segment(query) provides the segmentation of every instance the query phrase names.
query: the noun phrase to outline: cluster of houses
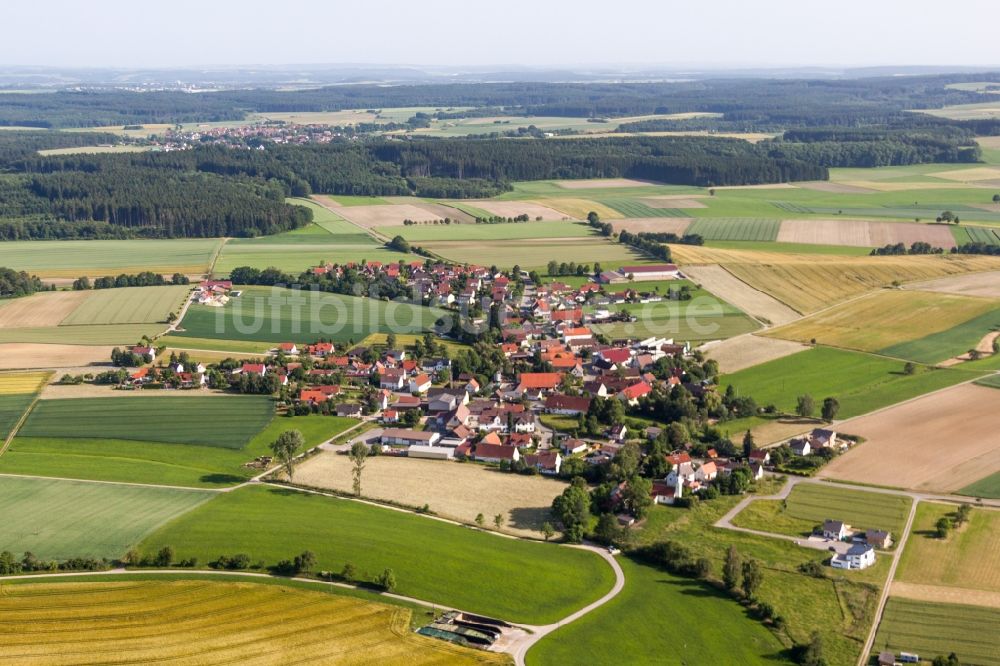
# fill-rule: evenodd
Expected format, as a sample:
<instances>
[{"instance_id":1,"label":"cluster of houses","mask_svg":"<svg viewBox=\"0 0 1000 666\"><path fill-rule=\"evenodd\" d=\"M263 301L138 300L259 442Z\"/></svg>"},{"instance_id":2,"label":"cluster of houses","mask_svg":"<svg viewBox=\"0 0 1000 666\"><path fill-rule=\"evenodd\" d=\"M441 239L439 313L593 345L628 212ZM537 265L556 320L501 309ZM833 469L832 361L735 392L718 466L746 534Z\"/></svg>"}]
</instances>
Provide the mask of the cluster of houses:
<instances>
[{"instance_id":1,"label":"cluster of houses","mask_svg":"<svg viewBox=\"0 0 1000 666\"><path fill-rule=\"evenodd\" d=\"M850 547L844 551L838 551L832 558L830 563L833 568L855 570L866 569L875 563L875 549L884 550L892 547L892 538L889 532L875 529L853 530L851 526L841 521L828 519L824 521L820 531L823 538L840 542L850 542Z\"/></svg>"},{"instance_id":2,"label":"cluster of houses","mask_svg":"<svg viewBox=\"0 0 1000 666\"><path fill-rule=\"evenodd\" d=\"M193 302L212 307L222 307L228 303L232 295L238 295L238 292L233 293L233 286L231 280L204 280L196 286L192 296Z\"/></svg>"}]
</instances>

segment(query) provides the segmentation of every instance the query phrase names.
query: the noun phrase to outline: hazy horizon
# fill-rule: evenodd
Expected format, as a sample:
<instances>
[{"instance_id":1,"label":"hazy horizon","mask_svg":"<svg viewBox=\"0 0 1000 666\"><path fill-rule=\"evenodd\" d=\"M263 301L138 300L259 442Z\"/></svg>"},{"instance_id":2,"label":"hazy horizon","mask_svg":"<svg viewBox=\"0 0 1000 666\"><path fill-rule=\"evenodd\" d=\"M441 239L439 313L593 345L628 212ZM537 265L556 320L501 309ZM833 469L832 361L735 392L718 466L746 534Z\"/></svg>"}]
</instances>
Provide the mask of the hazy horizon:
<instances>
[{"instance_id":1,"label":"hazy horizon","mask_svg":"<svg viewBox=\"0 0 1000 666\"><path fill-rule=\"evenodd\" d=\"M393 0L381 2L375 15L364 6L345 6L294 0L277 5L259 0L200 2L177 0L166 9L150 12L124 0L103 0L85 5L65 0L51 0L38 4L6 7L4 39L0 46L0 65L13 67L92 68L152 68L306 66L411 66L460 70L486 67L587 68L665 68L740 69L805 67L836 68L912 66L993 67L1000 65L993 29L1000 16L1000 4L986 0L964 0L919 7L901 0L888 0L878 3L844 0L817 18L815 5L791 0L766 0L756 3L721 0L705 9L686 3L631 1L609 4L589 1L534 3L518 0L480 8L451 0L430 0L418 6Z\"/></svg>"}]
</instances>

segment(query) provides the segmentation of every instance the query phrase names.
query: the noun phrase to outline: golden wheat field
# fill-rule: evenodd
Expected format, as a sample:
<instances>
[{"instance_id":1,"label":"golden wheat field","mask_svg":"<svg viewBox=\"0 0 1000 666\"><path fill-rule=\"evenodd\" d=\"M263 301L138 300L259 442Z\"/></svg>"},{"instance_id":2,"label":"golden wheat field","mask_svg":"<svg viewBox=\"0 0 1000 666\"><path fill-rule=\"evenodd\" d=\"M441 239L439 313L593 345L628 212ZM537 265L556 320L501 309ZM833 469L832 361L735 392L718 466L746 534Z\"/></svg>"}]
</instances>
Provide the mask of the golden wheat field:
<instances>
[{"instance_id":1,"label":"golden wheat field","mask_svg":"<svg viewBox=\"0 0 1000 666\"><path fill-rule=\"evenodd\" d=\"M890 286L894 281L907 282L1000 269L1000 257L961 255L905 256L847 256L810 254L806 255L748 250L733 250L696 246L674 245L671 249L676 262L683 266L713 264L721 264L731 273L751 286L770 295L801 313L806 314L874 289Z\"/></svg>"},{"instance_id":2,"label":"golden wheat field","mask_svg":"<svg viewBox=\"0 0 1000 666\"><path fill-rule=\"evenodd\" d=\"M0 605L0 664L134 664L167 663L183 665L224 664L264 665L288 663L291 657L297 663L442 665L447 664L508 663L506 656L468 649L414 634L409 628L411 610L345 596L278 585L190 580L156 581L136 580L93 583L37 583L1 586Z\"/></svg>"},{"instance_id":3,"label":"golden wheat field","mask_svg":"<svg viewBox=\"0 0 1000 666\"><path fill-rule=\"evenodd\" d=\"M48 380L51 373L47 372L23 372L19 373L0 373L0 395L8 395L27 394L34 393L44 386Z\"/></svg>"},{"instance_id":4,"label":"golden wheat field","mask_svg":"<svg viewBox=\"0 0 1000 666\"><path fill-rule=\"evenodd\" d=\"M996 308L996 302L989 299L906 290L883 290L862 298L841 304L790 324L765 332L767 336L800 342L816 341L821 344L865 351L876 352L897 344L914 340L952 328Z\"/></svg>"}]
</instances>

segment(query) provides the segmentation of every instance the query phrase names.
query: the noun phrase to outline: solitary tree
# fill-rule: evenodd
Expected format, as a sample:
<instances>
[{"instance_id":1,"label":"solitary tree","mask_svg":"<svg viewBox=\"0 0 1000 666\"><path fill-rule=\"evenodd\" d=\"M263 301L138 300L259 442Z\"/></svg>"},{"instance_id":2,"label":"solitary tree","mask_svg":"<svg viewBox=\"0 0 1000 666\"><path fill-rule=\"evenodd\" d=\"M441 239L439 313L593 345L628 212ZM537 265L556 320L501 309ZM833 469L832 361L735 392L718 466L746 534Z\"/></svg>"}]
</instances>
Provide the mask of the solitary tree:
<instances>
[{"instance_id":1,"label":"solitary tree","mask_svg":"<svg viewBox=\"0 0 1000 666\"><path fill-rule=\"evenodd\" d=\"M840 407L839 401L833 397L828 397L824 399L822 406L822 418L826 421L831 422L835 419Z\"/></svg>"},{"instance_id":2,"label":"solitary tree","mask_svg":"<svg viewBox=\"0 0 1000 666\"><path fill-rule=\"evenodd\" d=\"M385 591L388 592L392 592L396 587L396 578L393 569L387 568L376 578L375 583Z\"/></svg>"},{"instance_id":3,"label":"solitary tree","mask_svg":"<svg viewBox=\"0 0 1000 666\"><path fill-rule=\"evenodd\" d=\"M369 446L365 442L358 441L353 444L350 450L349 456L353 466L352 470L353 480L353 491L356 496L361 496L361 482L362 474L367 459L370 454Z\"/></svg>"},{"instance_id":4,"label":"solitary tree","mask_svg":"<svg viewBox=\"0 0 1000 666\"><path fill-rule=\"evenodd\" d=\"M270 448L275 457L284 468L290 483L293 479L293 474L296 455L299 450L305 443L304 437L300 431L296 430L290 430L281 433L277 439L271 443Z\"/></svg>"},{"instance_id":5,"label":"solitary tree","mask_svg":"<svg viewBox=\"0 0 1000 666\"><path fill-rule=\"evenodd\" d=\"M734 590L738 585L742 562L740 556L734 545L729 547L723 569L723 582L727 589Z\"/></svg>"},{"instance_id":6,"label":"solitary tree","mask_svg":"<svg viewBox=\"0 0 1000 666\"><path fill-rule=\"evenodd\" d=\"M311 551L307 550L294 557L294 568L296 573L308 572L314 568L316 564L316 555Z\"/></svg>"},{"instance_id":7,"label":"solitary tree","mask_svg":"<svg viewBox=\"0 0 1000 666\"><path fill-rule=\"evenodd\" d=\"M811 417L814 413L815 407L813 398L809 394L805 394L797 398L796 414L802 417Z\"/></svg>"},{"instance_id":8,"label":"solitary tree","mask_svg":"<svg viewBox=\"0 0 1000 666\"><path fill-rule=\"evenodd\" d=\"M347 582L351 582L355 580L357 576L357 569L352 563L348 562L349 563L345 563L340 575L343 580Z\"/></svg>"},{"instance_id":9,"label":"solitary tree","mask_svg":"<svg viewBox=\"0 0 1000 666\"><path fill-rule=\"evenodd\" d=\"M482 527L485 521L484 514L480 513L475 517L475 521L478 526Z\"/></svg>"},{"instance_id":10,"label":"solitary tree","mask_svg":"<svg viewBox=\"0 0 1000 666\"><path fill-rule=\"evenodd\" d=\"M948 535L952 526L951 521L946 517L942 517L937 522L935 526L936 528L936 536L942 539L947 538Z\"/></svg>"},{"instance_id":11,"label":"solitary tree","mask_svg":"<svg viewBox=\"0 0 1000 666\"><path fill-rule=\"evenodd\" d=\"M496 514L493 521L496 528L501 529L504 523L504 518L502 514Z\"/></svg>"},{"instance_id":12,"label":"solitary tree","mask_svg":"<svg viewBox=\"0 0 1000 666\"><path fill-rule=\"evenodd\" d=\"M916 365L912 362L907 362L904 366L903 371L905 375L911 375L915 374L916 370Z\"/></svg>"},{"instance_id":13,"label":"solitary tree","mask_svg":"<svg viewBox=\"0 0 1000 666\"><path fill-rule=\"evenodd\" d=\"M992 198L993 203L1000 203L1000 194L994 194Z\"/></svg>"},{"instance_id":14,"label":"solitary tree","mask_svg":"<svg viewBox=\"0 0 1000 666\"><path fill-rule=\"evenodd\" d=\"M755 559L749 559L742 563L742 590L746 598L753 599L762 582L763 576L762 568Z\"/></svg>"},{"instance_id":15,"label":"solitary tree","mask_svg":"<svg viewBox=\"0 0 1000 666\"><path fill-rule=\"evenodd\" d=\"M545 541L549 541L553 537L555 533L554 527L550 523L546 521L541 525L541 531L544 537Z\"/></svg>"},{"instance_id":16,"label":"solitary tree","mask_svg":"<svg viewBox=\"0 0 1000 666\"><path fill-rule=\"evenodd\" d=\"M754 449L756 448L754 439L752 433L748 428L743 438L742 444L743 448L743 453L744 457L748 458Z\"/></svg>"}]
</instances>

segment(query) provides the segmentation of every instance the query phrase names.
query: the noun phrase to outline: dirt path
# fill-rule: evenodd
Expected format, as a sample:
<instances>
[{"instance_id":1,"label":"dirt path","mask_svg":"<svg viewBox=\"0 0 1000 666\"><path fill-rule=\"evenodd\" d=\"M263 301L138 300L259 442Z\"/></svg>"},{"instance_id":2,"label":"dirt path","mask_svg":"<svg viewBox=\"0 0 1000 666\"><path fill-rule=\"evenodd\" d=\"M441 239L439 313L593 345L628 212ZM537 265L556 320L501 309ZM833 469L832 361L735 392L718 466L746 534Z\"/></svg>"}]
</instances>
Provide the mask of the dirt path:
<instances>
[{"instance_id":1,"label":"dirt path","mask_svg":"<svg viewBox=\"0 0 1000 666\"><path fill-rule=\"evenodd\" d=\"M682 267L682 272L692 278L710 292L739 308L765 326L776 326L792 322L801 318L799 313L767 294L740 280L719 264Z\"/></svg>"},{"instance_id":2,"label":"dirt path","mask_svg":"<svg viewBox=\"0 0 1000 666\"><path fill-rule=\"evenodd\" d=\"M993 356L994 352L994 343L1000 335L1000 331L994 331L985 335L979 342L974 349L983 357ZM940 363L936 365L943 368L952 367L971 360L969 354L964 354Z\"/></svg>"}]
</instances>

